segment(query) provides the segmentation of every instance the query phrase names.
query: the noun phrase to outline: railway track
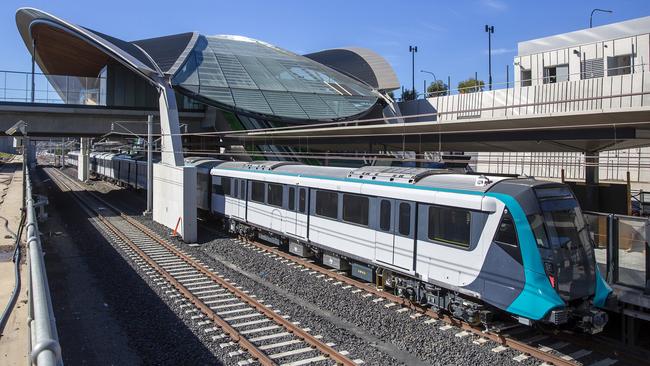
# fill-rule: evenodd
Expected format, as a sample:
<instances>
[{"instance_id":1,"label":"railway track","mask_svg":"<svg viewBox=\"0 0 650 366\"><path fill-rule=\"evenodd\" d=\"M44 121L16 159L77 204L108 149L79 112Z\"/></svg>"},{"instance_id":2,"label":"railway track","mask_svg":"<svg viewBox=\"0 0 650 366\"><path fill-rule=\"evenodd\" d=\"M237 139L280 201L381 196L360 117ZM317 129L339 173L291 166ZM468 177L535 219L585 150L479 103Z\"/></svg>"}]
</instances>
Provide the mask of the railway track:
<instances>
[{"instance_id":1,"label":"railway track","mask_svg":"<svg viewBox=\"0 0 650 366\"><path fill-rule=\"evenodd\" d=\"M150 274L156 274L173 288L186 302L186 311L195 313L194 318L203 322L213 323L214 327L208 328L212 334L212 340L220 342L222 348L238 345L240 349L228 355L239 358L238 365L257 363L264 365L291 365L322 364L357 365L364 361L351 359L346 351L338 351L333 343L328 343L320 336L311 334L296 323L290 321L255 296L194 258L168 241L160 237L150 229L130 217L68 177L64 173L52 168L44 168L45 172L61 190L70 192L88 214L96 216L111 237L131 258L148 267Z\"/></svg>"},{"instance_id":2,"label":"railway track","mask_svg":"<svg viewBox=\"0 0 650 366\"><path fill-rule=\"evenodd\" d=\"M613 344L599 337L567 332L543 332L534 328L523 326L515 327L502 332L487 331L430 309L419 306L406 299L381 290L370 284L358 281L342 273L324 267L311 260L293 255L277 247L242 237L236 240L241 244L263 254L291 261L297 265L309 269L311 273L333 284L348 287L352 291L361 290L370 295L367 300L377 302L382 298L387 308L402 309L411 309L416 315L410 317L416 319L426 315L426 322L433 325L442 324L441 329L457 328L461 330L456 336L461 336L467 331L480 337L473 344L481 345L489 339L499 344L492 352L500 352L509 347L522 353L515 357L515 361L522 361L532 357L541 361L542 365L573 366L650 365L650 355L636 353Z\"/></svg>"}]
</instances>

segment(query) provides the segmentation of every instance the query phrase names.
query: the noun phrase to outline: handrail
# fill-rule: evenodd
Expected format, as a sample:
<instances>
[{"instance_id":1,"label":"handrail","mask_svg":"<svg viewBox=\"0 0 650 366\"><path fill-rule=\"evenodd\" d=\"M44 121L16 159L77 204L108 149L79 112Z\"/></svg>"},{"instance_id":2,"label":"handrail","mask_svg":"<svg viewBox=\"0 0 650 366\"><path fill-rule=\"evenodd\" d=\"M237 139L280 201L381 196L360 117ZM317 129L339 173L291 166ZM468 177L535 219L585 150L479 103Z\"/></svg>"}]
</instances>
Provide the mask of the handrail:
<instances>
[{"instance_id":1,"label":"handrail","mask_svg":"<svg viewBox=\"0 0 650 366\"><path fill-rule=\"evenodd\" d=\"M29 351L32 364L40 366L58 366L63 365L59 341L51 299L38 226L29 169L25 169L26 212L27 222L26 226L29 269L29 325L31 342Z\"/></svg>"}]
</instances>

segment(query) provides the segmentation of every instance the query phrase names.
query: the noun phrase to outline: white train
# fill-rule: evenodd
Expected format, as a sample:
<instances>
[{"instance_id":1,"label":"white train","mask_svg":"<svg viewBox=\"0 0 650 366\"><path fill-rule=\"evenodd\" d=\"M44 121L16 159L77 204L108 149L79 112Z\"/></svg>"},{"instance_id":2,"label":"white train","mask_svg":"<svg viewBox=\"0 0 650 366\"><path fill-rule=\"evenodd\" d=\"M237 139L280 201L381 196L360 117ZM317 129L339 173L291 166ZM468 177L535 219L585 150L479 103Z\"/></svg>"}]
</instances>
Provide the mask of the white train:
<instances>
[{"instance_id":1,"label":"white train","mask_svg":"<svg viewBox=\"0 0 650 366\"><path fill-rule=\"evenodd\" d=\"M383 167L348 168L311 166L287 162L225 162L208 158L190 158L185 162L199 167L197 207L210 212L221 219L230 231L288 247L295 254L315 257L330 267L350 271L351 275L393 290L401 295L423 304L446 310L458 317L473 323L488 323L495 314L507 314L526 324L537 322L574 325L592 333L600 331L607 322L607 314L597 308L604 307L611 291L598 271L591 240L579 206L568 186L534 179L461 174L442 169ZM143 170L137 169L135 178L123 175L123 156L94 155L97 162L96 174L120 181L137 182Z\"/></svg>"}]
</instances>

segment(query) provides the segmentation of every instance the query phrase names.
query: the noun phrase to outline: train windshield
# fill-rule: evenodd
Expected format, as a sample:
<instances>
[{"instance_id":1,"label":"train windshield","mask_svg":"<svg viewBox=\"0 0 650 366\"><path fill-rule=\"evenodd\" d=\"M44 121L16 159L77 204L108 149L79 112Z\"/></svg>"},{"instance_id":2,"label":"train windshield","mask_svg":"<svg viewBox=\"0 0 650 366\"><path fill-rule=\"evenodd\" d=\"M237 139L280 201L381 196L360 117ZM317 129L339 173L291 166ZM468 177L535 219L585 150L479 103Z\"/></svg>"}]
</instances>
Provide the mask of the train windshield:
<instances>
[{"instance_id":1,"label":"train windshield","mask_svg":"<svg viewBox=\"0 0 650 366\"><path fill-rule=\"evenodd\" d=\"M553 278L554 285L563 299L570 300L590 296L593 292L595 273L594 253L589 234L589 230L577 201L568 187L564 186L535 189L539 202L547 239L541 242L540 247L545 248L543 256L545 262L548 262L547 274Z\"/></svg>"},{"instance_id":2,"label":"train windshield","mask_svg":"<svg viewBox=\"0 0 650 366\"><path fill-rule=\"evenodd\" d=\"M570 191L567 187L558 187L554 188L545 188L535 190L540 201L540 205L544 218L548 239L548 245L555 249L561 248L574 249L581 247L588 250L591 244L587 226L578 203Z\"/></svg>"}]
</instances>

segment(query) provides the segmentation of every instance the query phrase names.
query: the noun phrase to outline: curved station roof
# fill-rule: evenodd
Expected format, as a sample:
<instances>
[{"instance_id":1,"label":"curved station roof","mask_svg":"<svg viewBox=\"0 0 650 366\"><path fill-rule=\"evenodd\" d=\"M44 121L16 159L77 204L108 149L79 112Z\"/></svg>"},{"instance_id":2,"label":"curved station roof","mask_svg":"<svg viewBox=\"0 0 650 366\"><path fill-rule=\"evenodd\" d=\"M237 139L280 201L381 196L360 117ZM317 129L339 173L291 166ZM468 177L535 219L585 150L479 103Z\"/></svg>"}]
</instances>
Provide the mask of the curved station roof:
<instances>
[{"instance_id":1,"label":"curved station roof","mask_svg":"<svg viewBox=\"0 0 650 366\"><path fill-rule=\"evenodd\" d=\"M114 60L153 83L161 73L170 78L174 89L203 103L246 115L288 121L335 121L359 117L371 110L379 100L381 92L397 88L395 74L386 61L372 51L361 49L354 54L354 65L348 65L338 57L330 64L331 53L322 54L319 58L305 57L260 41L240 36L206 36L193 32L130 42L124 41L65 21L52 15L33 8L21 8L16 15L17 26L28 49L32 52L32 44L37 43L35 60L45 73L96 77L109 60Z\"/></svg>"}]
</instances>

